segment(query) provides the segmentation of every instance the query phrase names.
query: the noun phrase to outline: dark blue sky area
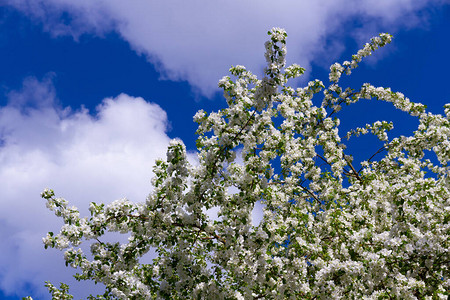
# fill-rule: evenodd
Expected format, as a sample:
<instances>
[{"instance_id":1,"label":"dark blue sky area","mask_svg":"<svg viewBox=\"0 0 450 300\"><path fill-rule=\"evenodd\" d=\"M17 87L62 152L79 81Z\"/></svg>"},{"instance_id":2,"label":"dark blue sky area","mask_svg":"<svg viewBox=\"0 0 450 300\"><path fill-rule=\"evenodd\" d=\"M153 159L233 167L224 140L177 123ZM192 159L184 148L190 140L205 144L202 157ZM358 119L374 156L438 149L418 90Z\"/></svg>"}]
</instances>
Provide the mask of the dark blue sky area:
<instances>
[{"instance_id":1,"label":"dark blue sky area","mask_svg":"<svg viewBox=\"0 0 450 300\"><path fill-rule=\"evenodd\" d=\"M167 112L172 130L168 134L173 137L187 135L191 136L191 141L186 141L191 147L195 147L194 134L197 125L191 120L197 110L204 109L210 111L225 103L223 100L213 101L192 93L188 83L159 80L159 75L145 57L130 50L128 43L124 41L115 33L110 33L101 38L83 35L77 43L70 37L64 37L52 38L49 33L42 32L42 26L36 26L31 20L17 12L0 7L0 16L4 15L0 24L5 34L0 37L0 65L4 71L0 73L0 84L3 94L0 99L0 103L5 104L5 95L8 91L20 88L25 77L32 76L41 79L50 75L53 79L54 86L61 106L70 106L76 110L82 105L95 114L95 108L105 97L114 97L122 93L137 97L142 97L148 101L157 103Z\"/></svg>"},{"instance_id":2,"label":"dark blue sky area","mask_svg":"<svg viewBox=\"0 0 450 300\"><path fill-rule=\"evenodd\" d=\"M110 33L102 38L83 35L77 43L70 37L53 38L29 19L19 13L6 8L0 8L2 35L0 39L0 64L4 71L0 73L0 85L4 93L10 90L19 89L25 76L34 76L40 79L52 72L56 92L62 106L70 106L77 110L82 104L94 114L96 105L104 98L117 96L120 92L134 96L140 96L149 101L158 103L167 113L173 129L168 135L182 137L189 148L194 148L194 134L196 126L192 121L193 114L201 108L207 111L216 110L225 105L220 91L212 101L192 93L189 85L185 82L176 82L159 80L159 75L145 57L130 50L128 43L124 41L115 33ZM427 30L419 29L406 30L395 34L393 44L386 46L394 48L373 66L361 63L350 79L341 81L357 87L364 82L369 82L377 86L388 86L397 91L401 91L413 101L425 103L432 112L442 113L442 106L446 101L450 101L450 93L447 88L448 82L447 71L450 67L450 61L448 57L450 26L449 8L436 13ZM327 70L313 64L312 79L317 78L327 82ZM367 122L368 112L362 104L357 112L352 114L353 121ZM348 60L357 49L354 43L336 61ZM370 116L379 105L370 105ZM223 75L227 75L228 70L223 70ZM254 53L262 57L264 53ZM380 105L381 110L388 106Z\"/></svg>"}]
</instances>

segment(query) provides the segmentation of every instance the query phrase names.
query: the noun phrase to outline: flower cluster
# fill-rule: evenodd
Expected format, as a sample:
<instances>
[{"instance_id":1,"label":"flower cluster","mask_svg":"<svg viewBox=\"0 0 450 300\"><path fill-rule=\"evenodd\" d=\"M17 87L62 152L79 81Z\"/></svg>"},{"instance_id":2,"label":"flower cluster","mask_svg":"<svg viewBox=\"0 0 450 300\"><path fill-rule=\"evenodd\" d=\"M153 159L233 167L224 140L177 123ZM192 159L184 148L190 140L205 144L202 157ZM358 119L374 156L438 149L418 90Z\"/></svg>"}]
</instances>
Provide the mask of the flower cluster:
<instances>
[{"instance_id":1,"label":"flower cluster","mask_svg":"<svg viewBox=\"0 0 450 300\"><path fill-rule=\"evenodd\" d=\"M330 82L338 82L341 76L344 72L349 76L354 68L355 69L364 57L371 56L372 52L381 47L382 47L391 42L392 38L391 34L383 33L378 36L371 39L370 43L366 43L363 49L359 50L357 54L353 55L351 61L344 61L342 65L339 63L334 63L330 68L329 78Z\"/></svg>"},{"instance_id":2,"label":"flower cluster","mask_svg":"<svg viewBox=\"0 0 450 300\"><path fill-rule=\"evenodd\" d=\"M450 104L445 106L445 116L427 113L424 105L412 102L400 93L366 84L356 89L339 87L339 78L343 73L350 74L362 59L391 41L391 35L383 34L374 38L348 62L331 65L328 86L319 80L310 81L306 87L295 89L286 85L288 79L301 75L305 70L296 65L285 68L286 32L274 27L266 44L267 76L260 80L242 66L231 67L230 72L236 78L225 77L219 82L228 104L228 108L209 114L200 110L193 119L198 123L198 166L191 166L186 159L186 148L180 140L174 140L168 148L167 159L157 161L154 169L153 190L145 202L135 204L123 198L108 205L91 203L91 218L80 218L78 211L48 189L43 194L48 207L66 222L58 234L49 233L44 239L44 246L65 249L65 263L80 270L76 278L104 283L107 291L96 299L118 298L123 299L319 299L447 299L450 288L450 168ZM389 139L387 132L393 128L392 122L378 121L342 134L339 130L341 104L350 105L362 99L373 99L385 101L419 119L420 126L412 135ZM369 133L376 135L384 146L374 153L369 153L358 171L342 139ZM128 243L111 243L100 241L107 231L129 233ZM260 224L253 226L251 220L252 210L260 200L264 206L264 216ZM68 299L66 286L58 293L54 286L48 285L55 299ZM140 258L153 248L158 256L151 263L141 263ZM83 239L92 241L91 255L85 254L79 247ZM211 219L204 211L213 207L219 208L217 219ZM236 163L236 155L242 155L242 163Z\"/></svg>"}]
</instances>

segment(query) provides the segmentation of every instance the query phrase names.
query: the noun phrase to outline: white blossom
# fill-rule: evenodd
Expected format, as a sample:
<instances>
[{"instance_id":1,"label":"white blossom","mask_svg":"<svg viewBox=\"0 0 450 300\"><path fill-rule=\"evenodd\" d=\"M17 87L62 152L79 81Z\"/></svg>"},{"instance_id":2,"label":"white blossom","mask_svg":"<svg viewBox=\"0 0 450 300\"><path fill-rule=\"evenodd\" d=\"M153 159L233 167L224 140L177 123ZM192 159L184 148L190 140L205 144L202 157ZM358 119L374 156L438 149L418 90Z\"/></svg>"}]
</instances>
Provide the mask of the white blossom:
<instances>
[{"instance_id":1,"label":"white blossom","mask_svg":"<svg viewBox=\"0 0 450 300\"><path fill-rule=\"evenodd\" d=\"M358 89L339 87L340 76L350 74L365 57L392 40L388 33L374 38L349 60L331 65L328 86L319 80L310 81L305 88L287 87L288 79L300 76L305 70L295 64L286 68L286 31L273 27L265 44L267 65L264 77L260 80L239 64L230 69L231 76L218 81L229 106L213 114L200 111L193 118L198 124L198 167L189 164L183 142L176 139L169 144L166 159L157 160L154 167L153 190L145 202L135 203L122 198L109 204L90 204L90 218L81 218L77 209L48 189L41 194L47 201L47 207L65 222L58 234L49 232L43 240L45 246L65 250L64 257L67 264L79 270L78 279L103 282L112 296L122 299L191 299L375 299L391 297L398 299L446 299L450 288L449 267L450 170L450 103L444 107L445 116L427 113L424 105L410 101L404 94L365 83ZM390 138L388 132L395 127L390 121L378 121L341 133L339 111L361 99L386 101L419 121L418 129L409 136ZM383 143L382 149L368 153L359 170L341 137L356 138L362 134L373 134ZM101 237L109 230L130 234L127 243L105 243ZM71 299L66 285L59 288L47 283L54 299ZM260 224L253 226L251 222L252 212L258 201L263 204L264 215ZM138 260L152 248L157 249L158 256L150 264L140 264ZM79 246L85 240L91 240L90 255L85 255ZM219 208L218 218L213 220L204 212L213 207ZM242 162L236 163L236 153L242 153ZM425 153L434 153L437 159L426 158Z\"/></svg>"}]
</instances>

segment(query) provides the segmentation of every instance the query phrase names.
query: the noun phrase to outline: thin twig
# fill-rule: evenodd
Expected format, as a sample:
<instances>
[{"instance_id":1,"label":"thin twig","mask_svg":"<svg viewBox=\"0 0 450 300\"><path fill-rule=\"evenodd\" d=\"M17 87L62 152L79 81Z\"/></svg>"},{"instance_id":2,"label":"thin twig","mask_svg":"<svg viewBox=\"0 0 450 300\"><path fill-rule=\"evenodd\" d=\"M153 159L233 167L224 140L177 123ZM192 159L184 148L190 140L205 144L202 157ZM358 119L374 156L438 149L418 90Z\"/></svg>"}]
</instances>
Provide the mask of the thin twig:
<instances>
[{"instance_id":1,"label":"thin twig","mask_svg":"<svg viewBox=\"0 0 450 300\"><path fill-rule=\"evenodd\" d=\"M351 163L346 157L344 154L343 157L354 173L357 179L362 183L363 181L361 177L360 177L358 172L355 169Z\"/></svg>"}]
</instances>

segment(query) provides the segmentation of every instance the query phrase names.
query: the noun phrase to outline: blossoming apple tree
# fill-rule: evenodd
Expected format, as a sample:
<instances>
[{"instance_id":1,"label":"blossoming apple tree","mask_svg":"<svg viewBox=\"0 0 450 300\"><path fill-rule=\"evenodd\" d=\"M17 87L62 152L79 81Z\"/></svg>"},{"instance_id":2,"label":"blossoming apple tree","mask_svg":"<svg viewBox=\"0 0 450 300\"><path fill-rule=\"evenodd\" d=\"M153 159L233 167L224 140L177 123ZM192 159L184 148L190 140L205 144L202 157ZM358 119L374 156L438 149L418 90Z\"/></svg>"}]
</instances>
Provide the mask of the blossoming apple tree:
<instances>
[{"instance_id":1,"label":"blossoming apple tree","mask_svg":"<svg viewBox=\"0 0 450 300\"><path fill-rule=\"evenodd\" d=\"M173 140L167 149L167 159L155 161L153 183L154 189L144 203L133 203L125 199L114 201L110 205L90 203L91 216L82 218L77 210L47 188L42 195L48 206L65 224L58 234L49 233L44 239L45 246L65 250L66 264L79 269L76 279L103 283L106 287L105 294L92 299L315 299L447 299L450 287L449 269L450 173L450 104L445 105L445 116L427 113L424 105L412 102L401 93L366 83L356 89L339 86L341 76L351 74L365 56L392 41L390 34L379 34L347 61L331 65L328 86L319 80L311 81L303 88L291 88L286 82L303 74L304 69L297 65L285 66L286 32L276 27L269 32L265 56L268 64L263 79L259 79L241 65L230 68L233 78L225 77L219 82L229 107L213 113L198 112L193 119L198 123L198 166L188 163L185 146L180 140ZM391 103L395 107L418 119L420 125L410 136L388 137L392 122L379 121L345 132L339 131L339 110L362 99L374 99ZM373 134L382 142L383 147L356 166L344 143L362 134ZM110 243L102 241L102 235L111 231L129 234L127 243ZM65 284L59 289L48 282L49 289L55 299L72 299ZM264 205L264 216L259 225L252 225L251 214L258 201ZM140 258L153 248L157 254L151 263L141 263ZM79 248L83 240L91 240L91 254L86 254ZM218 208L218 217L213 219L205 212L212 207ZM242 155L241 163L236 162L236 155Z\"/></svg>"}]
</instances>

